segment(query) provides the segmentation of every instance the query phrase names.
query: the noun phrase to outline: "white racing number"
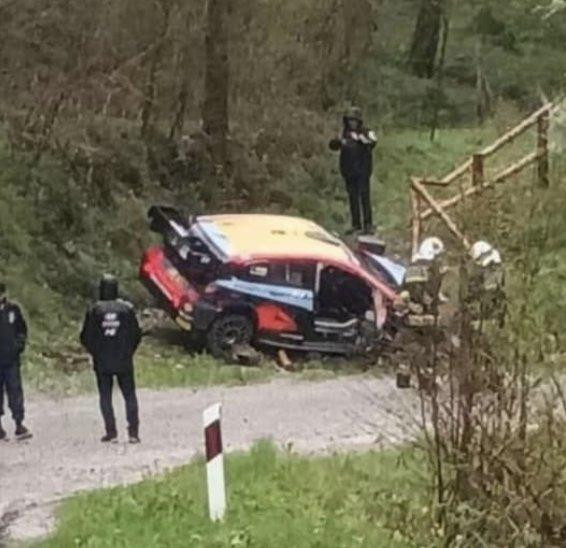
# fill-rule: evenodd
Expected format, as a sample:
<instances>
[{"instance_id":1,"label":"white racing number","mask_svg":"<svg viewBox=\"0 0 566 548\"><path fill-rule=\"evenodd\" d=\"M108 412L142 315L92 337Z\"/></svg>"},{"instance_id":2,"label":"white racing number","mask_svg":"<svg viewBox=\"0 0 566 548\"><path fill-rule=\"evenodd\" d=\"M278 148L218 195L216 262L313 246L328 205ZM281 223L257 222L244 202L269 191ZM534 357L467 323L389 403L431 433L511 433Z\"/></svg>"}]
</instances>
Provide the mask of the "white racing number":
<instances>
[{"instance_id":1,"label":"white racing number","mask_svg":"<svg viewBox=\"0 0 566 548\"><path fill-rule=\"evenodd\" d=\"M115 337L121 324L118 318L118 314L109 312L105 314L102 323L102 329L105 337Z\"/></svg>"}]
</instances>

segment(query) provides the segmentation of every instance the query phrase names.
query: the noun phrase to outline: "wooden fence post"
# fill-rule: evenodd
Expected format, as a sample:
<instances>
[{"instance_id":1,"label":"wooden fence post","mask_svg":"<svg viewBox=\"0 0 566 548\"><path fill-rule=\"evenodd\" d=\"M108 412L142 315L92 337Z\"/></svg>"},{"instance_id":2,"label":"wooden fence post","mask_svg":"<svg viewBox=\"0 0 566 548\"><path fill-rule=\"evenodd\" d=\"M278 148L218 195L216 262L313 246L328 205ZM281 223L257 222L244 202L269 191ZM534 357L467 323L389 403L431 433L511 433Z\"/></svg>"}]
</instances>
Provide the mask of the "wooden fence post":
<instances>
[{"instance_id":1,"label":"wooden fence post","mask_svg":"<svg viewBox=\"0 0 566 548\"><path fill-rule=\"evenodd\" d=\"M550 121L549 110L540 115L537 121L537 142L538 164L538 180L540 185L545 188L549 186L549 161L548 138L549 123Z\"/></svg>"},{"instance_id":2,"label":"wooden fence post","mask_svg":"<svg viewBox=\"0 0 566 548\"><path fill-rule=\"evenodd\" d=\"M443 209L428 192L418 179L414 178L413 181L413 187L418 194L427 202L441 219L452 233L462 244L466 250L470 250L471 246L464 234L460 231L454 222Z\"/></svg>"},{"instance_id":3,"label":"wooden fence post","mask_svg":"<svg viewBox=\"0 0 566 548\"><path fill-rule=\"evenodd\" d=\"M411 189L412 233L412 256L416 254L420 242L421 234L421 199L419 194L415 190L413 184L411 184Z\"/></svg>"},{"instance_id":4,"label":"wooden fence post","mask_svg":"<svg viewBox=\"0 0 566 548\"><path fill-rule=\"evenodd\" d=\"M473 186L479 186L483 185L484 181L484 156L480 153L475 153L472 158L472 182Z\"/></svg>"}]
</instances>

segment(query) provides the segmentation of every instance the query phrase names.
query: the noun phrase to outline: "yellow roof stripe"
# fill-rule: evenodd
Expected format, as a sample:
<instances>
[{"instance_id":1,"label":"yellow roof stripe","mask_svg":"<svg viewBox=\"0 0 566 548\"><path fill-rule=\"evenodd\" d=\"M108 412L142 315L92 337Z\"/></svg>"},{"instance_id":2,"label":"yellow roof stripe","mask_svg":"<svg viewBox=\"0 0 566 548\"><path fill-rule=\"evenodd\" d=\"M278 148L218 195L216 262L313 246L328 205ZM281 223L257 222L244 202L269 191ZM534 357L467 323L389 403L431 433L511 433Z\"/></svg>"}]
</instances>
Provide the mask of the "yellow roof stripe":
<instances>
[{"instance_id":1,"label":"yellow roof stripe","mask_svg":"<svg viewBox=\"0 0 566 548\"><path fill-rule=\"evenodd\" d=\"M280 256L295 256L325 259L353 264L357 264L357 261L347 246L316 223L302 218L277 215L253 214L228 214L220 215L203 216L198 218L199 225L208 234L214 233L222 238L225 248L229 249L230 257L241 257L245 258L259 255Z\"/></svg>"}]
</instances>

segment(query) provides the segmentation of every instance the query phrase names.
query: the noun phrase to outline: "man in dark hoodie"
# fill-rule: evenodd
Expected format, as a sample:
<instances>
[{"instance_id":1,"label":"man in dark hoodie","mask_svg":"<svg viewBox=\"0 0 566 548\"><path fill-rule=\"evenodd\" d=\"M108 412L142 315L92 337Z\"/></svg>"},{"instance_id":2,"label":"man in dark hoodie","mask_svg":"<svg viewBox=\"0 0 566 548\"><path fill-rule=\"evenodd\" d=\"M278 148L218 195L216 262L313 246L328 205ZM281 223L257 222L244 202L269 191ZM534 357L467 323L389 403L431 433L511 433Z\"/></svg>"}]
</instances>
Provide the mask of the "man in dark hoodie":
<instances>
[{"instance_id":1,"label":"man in dark hoodie","mask_svg":"<svg viewBox=\"0 0 566 548\"><path fill-rule=\"evenodd\" d=\"M377 141L375 133L364 126L361 110L356 107L352 107L344 114L342 131L339 137L331 140L329 145L332 150L340 151L340 170L346 184L349 200L352 223L352 228L350 232L362 231L366 233L374 232L370 191L370 180L373 169L372 153Z\"/></svg>"},{"instance_id":2,"label":"man in dark hoodie","mask_svg":"<svg viewBox=\"0 0 566 548\"><path fill-rule=\"evenodd\" d=\"M16 438L20 440L31 438L33 434L23 425L24 415L24 401L20 365L20 357L25 348L27 337L27 326L20 308L17 304L10 302L7 297L7 289L5 284L0 282L0 421L4 411L3 403L4 391L7 393L8 405L10 409L16 426L15 431ZM7 435L0 422L0 440L6 439Z\"/></svg>"},{"instance_id":3,"label":"man in dark hoodie","mask_svg":"<svg viewBox=\"0 0 566 548\"><path fill-rule=\"evenodd\" d=\"M82 344L92 356L97 382L100 400L100 407L106 431L101 442L113 442L117 440L117 430L112 401L113 380L116 378L126 404L126 416L128 424L128 434L130 443L139 443L139 428L138 405L135 388L133 357L141 339L141 331L132 304L118 298L118 282L113 276L105 275L99 283L99 300L87 311L80 337Z\"/></svg>"}]
</instances>

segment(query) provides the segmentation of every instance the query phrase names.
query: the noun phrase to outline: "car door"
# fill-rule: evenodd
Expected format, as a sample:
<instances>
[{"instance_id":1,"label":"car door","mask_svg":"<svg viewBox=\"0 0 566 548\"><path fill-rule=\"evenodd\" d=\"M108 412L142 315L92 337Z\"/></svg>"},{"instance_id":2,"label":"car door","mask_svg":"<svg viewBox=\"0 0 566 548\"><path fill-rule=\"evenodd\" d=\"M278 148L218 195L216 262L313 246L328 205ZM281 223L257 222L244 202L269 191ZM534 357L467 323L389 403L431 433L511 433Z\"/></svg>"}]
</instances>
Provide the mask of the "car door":
<instances>
[{"instance_id":1,"label":"car door","mask_svg":"<svg viewBox=\"0 0 566 548\"><path fill-rule=\"evenodd\" d=\"M367 282L354 274L332 264L319 263L317 269L315 307L313 318L313 325L315 333L326 340L341 341L345 339L355 339L360 329L362 322L367 320L370 313L375 317L376 306L374 300L374 292Z\"/></svg>"},{"instance_id":2,"label":"car door","mask_svg":"<svg viewBox=\"0 0 566 548\"><path fill-rule=\"evenodd\" d=\"M258 331L264 333L278 333L289 332L302 334L307 326L306 322L311 319L314 303L314 280L315 264L311 261L287 261L275 260L269 261L263 260L249 263L245 265L237 277L216 283L244 295L254 306L258 324Z\"/></svg>"}]
</instances>

